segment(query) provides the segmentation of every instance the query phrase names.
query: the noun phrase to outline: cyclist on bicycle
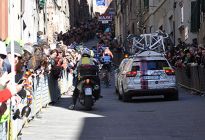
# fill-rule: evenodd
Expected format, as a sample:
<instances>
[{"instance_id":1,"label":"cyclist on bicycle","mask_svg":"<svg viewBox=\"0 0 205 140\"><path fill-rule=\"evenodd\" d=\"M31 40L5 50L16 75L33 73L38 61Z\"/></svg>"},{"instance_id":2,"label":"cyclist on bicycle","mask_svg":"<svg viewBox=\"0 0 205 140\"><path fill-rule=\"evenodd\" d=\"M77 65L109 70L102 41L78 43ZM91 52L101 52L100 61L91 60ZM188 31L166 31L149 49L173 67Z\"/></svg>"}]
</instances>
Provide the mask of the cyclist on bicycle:
<instances>
[{"instance_id":1,"label":"cyclist on bicycle","mask_svg":"<svg viewBox=\"0 0 205 140\"><path fill-rule=\"evenodd\" d=\"M110 47L105 47L103 54L103 56L107 54L112 58L110 59L113 59L113 55L109 48Z\"/></svg>"},{"instance_id":2,"label":"cyclist on bicycle","mask_svg":"<svg viewBox=\"0 0 205 140\"><path fill-rule=\"evenodd\" d=\"M108 47L108 50L106 47L105 51L104 52L101 60L103 65L102 68L103 69L108 71L108 82L110 82L111 72L111 68L112 60L113 56L111 50L110 52ZM107 49L107 50L106 52L106 48Z\"/></svg>"}]
</instances>

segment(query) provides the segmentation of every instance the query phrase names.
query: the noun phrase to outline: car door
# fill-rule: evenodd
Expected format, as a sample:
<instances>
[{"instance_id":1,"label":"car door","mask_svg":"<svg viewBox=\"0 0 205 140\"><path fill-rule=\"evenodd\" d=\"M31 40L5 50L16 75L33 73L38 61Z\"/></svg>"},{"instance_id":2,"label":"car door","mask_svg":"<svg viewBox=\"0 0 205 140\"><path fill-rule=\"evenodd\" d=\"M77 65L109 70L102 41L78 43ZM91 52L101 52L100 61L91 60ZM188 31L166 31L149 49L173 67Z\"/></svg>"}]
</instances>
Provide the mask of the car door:
<instances>
[{"instance_id":1,"label":"car door","mask_svg":"<svg viewBox=\"0 0 205 140\"><path fill-rule=\"evenodd\" d=\"M115 75L115 86L118 91L118 89L119 82L120 76L121 74L125 64L127 63L128 59L123 59L118 69L116 70Z\"/></svg>"},{"instance_id":2,"label":"car door","mask_svg":"<svg viewBox=\"0 0 205 140\"><path fill-rule=\"evenodd\" d=\"M115 83L115 87L117 90L117 85L118 77L120 70L120 68L117 68L114 73Z\"/></svg>"},{"instance_id":3,"label":"car door","mask_svg":"<svg viewBox=\"0 0 205 140\"><path fill-rule=\"evenodd\" d=\"M122 95L122 87L124 86L126 78L126 72L129 71L131 65L133 61L131 58L128 62L127 60L127 63L124 65L119 77L118 86L119 84L119 90Z\"/></svg>"},{"instance_id":4,"label":"car door","mask_svg":"<svg viewBox=\"0 0 205 140\"><path fill-rule=\"evenodd\" d=\"M119 83L121 82L122 74L122 73L124 69L126 64L127 64L128 60L127 60L123 62L119 70L119 73L117 81L118 89L119 87Z\"/></svg>"}]
</instances>

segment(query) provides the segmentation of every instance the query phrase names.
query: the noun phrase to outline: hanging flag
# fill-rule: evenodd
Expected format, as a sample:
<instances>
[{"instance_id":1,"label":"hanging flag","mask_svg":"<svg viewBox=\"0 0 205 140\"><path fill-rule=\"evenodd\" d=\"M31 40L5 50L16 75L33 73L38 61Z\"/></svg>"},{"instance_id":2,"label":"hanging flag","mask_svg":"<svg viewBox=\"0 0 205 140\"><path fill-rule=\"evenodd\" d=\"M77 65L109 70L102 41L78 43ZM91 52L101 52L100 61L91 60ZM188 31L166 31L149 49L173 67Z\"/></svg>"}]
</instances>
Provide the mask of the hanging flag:
<instances>
[{"instance_id":1,"label":"hanging flag","mask_svg":"<svg viewBox=\"0 0 205 140\"><path fill-rule=\"evenodd\" d=\"M99 6L105 6L105 0L96 0L96 5Z\"/></svg>"}]
</instances>

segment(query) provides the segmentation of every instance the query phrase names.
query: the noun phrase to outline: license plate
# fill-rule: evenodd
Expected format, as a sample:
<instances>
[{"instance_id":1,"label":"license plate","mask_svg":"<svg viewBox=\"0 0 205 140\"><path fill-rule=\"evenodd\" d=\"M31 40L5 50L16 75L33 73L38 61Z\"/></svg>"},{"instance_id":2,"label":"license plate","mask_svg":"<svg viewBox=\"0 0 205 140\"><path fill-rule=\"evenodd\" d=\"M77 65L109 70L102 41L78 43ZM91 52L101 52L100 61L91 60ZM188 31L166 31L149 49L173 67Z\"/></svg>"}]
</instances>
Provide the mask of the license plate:
<instances>
[{"instance_id":1,"label":"license plate","mask_svg":"<svg viewBox=\"0 0 205 140\"><path fill-rule=\"evenodd\" d=\"M85 88L85 95L92 95L92 88Z\"/></svg>"},{"instance_id":2,"label":"license plate","mask_svg":"<svg viewBox=\"0 0 205 140\"><path fill-rule=\"evenodd\" d=\"M146 80L159 80L159 76L143 76L143 79Z\"/></svg>"}]
</instances>

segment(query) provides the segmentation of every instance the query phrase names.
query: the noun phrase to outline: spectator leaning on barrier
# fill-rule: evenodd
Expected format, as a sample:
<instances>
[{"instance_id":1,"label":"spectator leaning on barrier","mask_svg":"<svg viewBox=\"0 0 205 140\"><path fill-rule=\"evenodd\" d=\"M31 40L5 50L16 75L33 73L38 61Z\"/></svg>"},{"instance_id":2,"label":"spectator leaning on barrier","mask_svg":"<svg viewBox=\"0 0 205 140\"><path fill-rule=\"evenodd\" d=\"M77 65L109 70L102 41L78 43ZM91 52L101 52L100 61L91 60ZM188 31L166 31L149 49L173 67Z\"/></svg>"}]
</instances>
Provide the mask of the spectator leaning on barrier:
<instances>
[{"instance_id":1,"label":"spectator leaning on barrier","mask_svg":"<svg viewBox=\"0 0 205 140\"><path fill-rule=\"evenodd\" d=\"M6 71L3 71L3 66L4 60L7 56L7 53L5 44L2 42L0 42L0 68L1 72L0 73L0 102L4 102L10 98L14 95L19 91L22 89L22 85L16 85L18 84L12 85L11 81L12 79L12 75L7 73Z\"/></svg>"},{"instance_id":2,"label":"spectator leaning on barrier","mask_svg":"<svg viewBox=\"0 0 205 140\"><path fill-rule=\"evenodd\" d=\"M200 64L204 66L205 66L205 48L203 48L202 53Z\"/></svg>"},{"instance_id":3,"label":"spectator leaning on barrier","mask_svg":"<svg viewBox=\"0 0 205 140\"><path fill-rule=\"evenodd\" d=\"M5 44L1 41L0 42L0 51L1 49L0 54L1 59L0 64L2 68L1 70L0 68L0 77L2 75L5 70L6 72L6 67L4 67L4 63L5 65L4 60L7 56L7 53Z\"/></svg>"},{"instance_id":4,"label":"spectator leaning on barrier","mask_svg":"<svg viewBox=\"0 0 205 140\"><path fill-rule=\"evenodd\" d=\"M23 48L24 53L22 57L22 63L24 63L24 66L25 70L29 70L30 68L29 61L31 60L32 56L34 53L34 49L32 45L30 44L25 44Z\"/></svg>"},{"instance_id":5,"label":"spectator leaning on barrier","mask_svg":"<svg viewBox=\"0 0 205 140\"><path fill-rule=\"evenodd\" d=\"M185 64L194 63L195 61L195 59L192 53L188 50L186 53L185 61L184 62Z\"/></svg>"},{"instance_id":6,"label":"spectator leaning on barrier","mask_svg":"<svg viewBox=\"0 0 205 140\"><path fill-rule=\"evenodd\" d=\"M41 66L40 66L43 55L43 50L40 46L36 46L34 50L34 53L31 59L31 65L30 63L31 66L29 67L35 71L39 69L40 69Z\"/></svg>"},{"instance_id":7,"label":"spectator leaning on barrier","mask_svg":"<svg viewBox=\"0 0 205 140\"><path fill-rule=\"evenodd\" d=\"M9 75L7 73L3 74L0 78L0 82L1 80L0 85L1 88L3 87L3 89L1 89L0 90L0 103L4 102L6 101L17 93L21 90L23 86L22 84L18 85L18 84L13 85L11 82L12 78L11 80L11 75Z\"/></svg>"},{"instance_id":8,"label":"spectator leaning on barrier","mask_svg":"<svg viewBox=\"0 0 205 140\"><path fill-rule=\"evenodd\" d=\"M1 49L0 54L0 78L2 76L5 71L6 73L6 69L2 66L4 65L4 60L7 56L7 54L6 47L4 43L0 41L0 51ZM0 80L0 82L1 82L1 81Z\"/></svg>"},{"instance_id":9,"label":"spectator leaning on barrier","mask_svg":"<svg viewBox=\"0 0 205 140\"><path fill-rule=\"evenodd\" d=\"M14 58L15 71L18 72L20 71L20 65L19 61L20 61L22 57L23 51L18 42L14 41L14 56L15 60ZM7 51L8 55L7 54L7 59L5 59L5 61L8 73L11 72L11 43L9 43L7 47Z\"/></svg>"}]
</instances>

